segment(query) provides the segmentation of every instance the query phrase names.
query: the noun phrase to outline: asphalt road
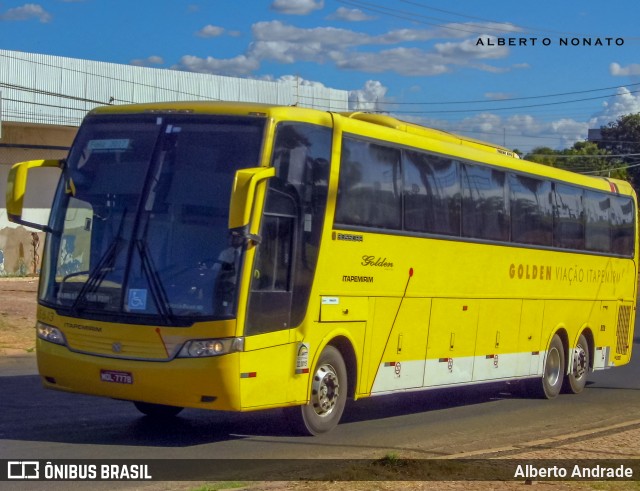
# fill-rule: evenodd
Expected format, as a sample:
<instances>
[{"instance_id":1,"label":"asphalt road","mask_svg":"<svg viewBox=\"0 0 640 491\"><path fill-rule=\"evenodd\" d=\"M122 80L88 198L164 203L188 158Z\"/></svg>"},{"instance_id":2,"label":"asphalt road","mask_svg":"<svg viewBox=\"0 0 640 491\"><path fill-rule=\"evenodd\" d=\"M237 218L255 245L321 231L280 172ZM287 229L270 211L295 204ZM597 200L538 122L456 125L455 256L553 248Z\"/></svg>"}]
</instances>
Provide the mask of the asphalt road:
<instances>
[{"instance_id":1,"label":"asphalt road","mask_svg":"<svg viewBox=\"0 0 640 491\"><path fill-rule=\"evenodd\" d=\"M232 458L252 459L271 458L281 459L310 458L320 459L380 458L391 453L404 457L431 458L473 452L480 454L491 449L633 421L640 422L640 337L636 336L632 363L624 367L592 373L587 388L581 395L563 395L552 401L523 398L511 393L511 388L504 384L453 390L440 390L372 398L348 404L343 421L336 430L318 437L293 437L280 410L240 414L185 409L171 424L154 422L140 415L131 403L45 390L40 386L33 355L0 360L0 459L209 459Z\"/></svg>"}]
</instances>

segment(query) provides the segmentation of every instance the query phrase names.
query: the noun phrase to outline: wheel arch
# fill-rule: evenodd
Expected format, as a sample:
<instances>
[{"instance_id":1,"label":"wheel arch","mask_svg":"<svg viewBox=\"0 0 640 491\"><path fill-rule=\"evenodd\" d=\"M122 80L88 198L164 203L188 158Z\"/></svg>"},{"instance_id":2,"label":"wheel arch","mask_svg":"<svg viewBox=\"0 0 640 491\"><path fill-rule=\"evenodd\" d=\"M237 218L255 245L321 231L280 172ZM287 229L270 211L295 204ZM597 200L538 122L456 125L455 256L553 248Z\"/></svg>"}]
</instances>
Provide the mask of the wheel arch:
<instances>
[{"instance_id":1,"label":"wheel arch","mask_svg":"<svg viewBox=\"0 0 640 491\"><path fill-rule=\"evenodd\" d=\"M547 347L549 346L554 336L558 335L563 345L564 357L564 365L563 369L565 374L567 374L569 365L570 353L570 349L571 345L569 341L569 336L566 328L563 324L559 324L554 331L552 331L547 342Z\"/></svg>"},{"instance_id":2,"label":"wheel arch","mask_svg":"<svg viewBox=\"0 0 640 491\"><path fill-rule=\"evenodd\" d=\"M330 340L325 346L332 346L339 351L345 363L347 372L348 396L352 398L355 396L358 376L358 362L352 342L346 336L338 335Z\"/></svg>"}]
</instances>

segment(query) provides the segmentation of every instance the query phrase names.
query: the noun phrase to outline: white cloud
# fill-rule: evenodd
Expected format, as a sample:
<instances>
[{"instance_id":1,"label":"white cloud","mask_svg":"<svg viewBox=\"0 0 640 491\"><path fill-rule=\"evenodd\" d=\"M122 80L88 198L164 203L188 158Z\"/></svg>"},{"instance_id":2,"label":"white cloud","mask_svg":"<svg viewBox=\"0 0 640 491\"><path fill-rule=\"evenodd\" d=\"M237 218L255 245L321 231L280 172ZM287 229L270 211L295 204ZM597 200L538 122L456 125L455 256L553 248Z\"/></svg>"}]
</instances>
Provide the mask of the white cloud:
<instances>
[{"instance_id":1,"label":"white cloud","mask_svg":"<svg viewBox=\"0 0 640 491\"><path fill-rule=\"evenodd\" d=\"M134 59L130 61L130 64L136 66L145 66L160 65L164 64L164 59L159 56L149 56L148 58L142 59Z\"/></svg>"},{"instance_id":2,"label":"white cloud","mask_svg":"<svg viewBox=\"0 0 640 491\"><path fill-rule=\"evenodd\" d=\"M427 121L430 126L500 145L526 152L538 146L546 146L558 149L570 147L576 142L585 140L590 126L588 122L565 119L553 121L544 121L531 115L521 114L507 117L492 113L481 113L456 122L432 120Z\"/></svg>"},{"instance_id":3,"label":"white cloud","mask_svg":"<svg viewBox=\"0 0 640 491\"><path fill-rule=\"evenodd\" d=\"M497 59L506 57L509 52L508 47L502 46L497 46L489 47L476 45L475 41L467 39L461 42L455 42L437 43L435 46L435 52L445 57L459 60L480 59Z\"/></svg>"},{"instance_id":4,"label":"white cloud","mask_svg":"<svg viewBox=\"0 0 640 491\"><path fill-rule=\"evenodd\" d=\"M271 6L272 9L280 13L291 15L307 15L316 10L321 10L324 6L324 0L274 0Z\"/></svg>"},{"instance_id":5,"label":"white cloud","mask_svg":"<svg viewBox=\"0 0 640 491\"><path fill-rule=\"evenodd\" d=\"M598 128L616 120L624 115L640 112L640 94L634 94L626 88L620 88L615 96L603 103L602 110L587 120L582 121L569 118L562 118L551 121L546 121L531 115L522 114L506 117L490 113L478 114L454 123L430 120L428 124L456 133L465 134L484 140L494 142L501 145L505 142L508 147L528 151L537 146L546 146L557 149L567 148L579 141L583 141L587 138L589 129ZM424 120L419 124L425 124Z\"/></svg>"},{"instance_id":6,"label":"white cloud","mask_svg":"<svg viewBox=\"0 0 640 491\"><path fill-rule=\"evenodd\" d=\"M485 71L505 71L509 69L476 62L476 60L505 58L508 54L508 48L500 47L491 50L479 49L469 39L460 42L437 43L432 51L427 51L417 48L400 47L376 52L362 52L354 51L333 53L331 57L339 68L348 69L372 73L389 71L408 76L434 76L451 72L456 67L467 67Z\"/></svg>"},{"instance_id":7,"label":"white cloud","mask_svg":"<svg viewBox=\"0 0 640 491\"><path fill-rule=\"evenodd\" d=\"M250 74L252 69L257 70L263 61L291 64L306 61L318 64L333 63L340 69L361 71L365 73L393 72L408 76L433 76L451 72L457 67L461 67L497 73L513 69L513 67L495 66L491 62L508 56L510 48L503 46L476 46L475 40L469 39L438 43L427 48L403 46L404 43L429 41L443 35L440 29L399 29L379 35L332 27L301 28L275 20L258 22L252 26L253 41L242 55L229 59L185 57L177 68L195 71L204 70L208 73L216 73L214 69L224 70L224 74ZM496 24L496 29L508 30L515 28L510 24ZM374 46L395 46L387 50L376 51ZM209 31L210 35L218 34L220 28L212 27Z\"/></svg>"},{"instance_id":8,"label":"white cloud","mask_svg":"<svg viewBox=\"0 0 640 491\"><path fill-rule=\"evenodd\" d=\"M554 121L549 124L551 132L560 138L560 146L564 148L567 147L571 147L575 142L585 140L587 137L590 126L588 122L582 122L573 120L573 119L564 118L559 120Z\"/></svg>"},{"instance_id":9,"label":"white cloud","mask_svg":"<svg viewBox=\"0 0 640 491\"><path fill-rule=\"evenodd\" d=\"M22 21L34 19L38 19L42 23L47 23L51 21L52 17L41 5L29 3L19 7L12 8L0 15L0 21Z\"/></svg>"},{"instance_id":10,"label":"white cloud","mask_svg":"<svg viewBox=\"0 0 640 491\"><path fill-rule=\"evenodd\" d=\"M210 24L204 27L195 33L198 37L207 38L220 37L225 31L224 27L214 26Z\"/></svg>"},{"instance_id":11,"label":"white cloud","mask_svg":"<svg viewBox=\"0 0 640 491\"><path fill-rule=\"evenodd\" d=\"M631 64L623 68L619 63L610 63L610 74L613 76L640 76L640 64Z\"/></svg>"},{"instance_id":12,"label":"white cloud","mask_svg":"<svg viewBox=\"0 0 640 491\"><path fill-rule=\"evenodd\" d=\"M459 125L467 131L486 133L494 133L503 131L503 122L501 117L497 115L488 113L482 113L464 119Z\"/></svg>"},{"instance_id":13,"label":"white cloud","mask_svg":"<svg viewBox=\"0 0 640 491\"><path fill-rule=\"evenodd\" d=\"M356 111L376 111L380 110L379 103L385 102L385 97L388 90L380 81L369 80L365 84L363 88L358 90L353 90L349 92L349 109Z\"/></svg>"},{"instance_id":14,"label":"white cloud","mask_svg":"<svg viewBox=\"0 0 640 491\"><path fill-rule=\"evenodd\" d=\"M502 100L509 99L513 97L513 94L508 93L504 92L488 92L483 95L489 100L496 101Z\"/></svg>"},{"instance_id":15,"label":"white cloud","mask_svg":"<svg viewBox=\"0 0 640 491\"><path fill-rule=\"evenodd\" d=\"M377 52L364 52L336 53L332 56L333 60L339 68L360 71L368 73L380 73L390 71L409 76L428 76L439 75L450 72L450 68L442 57L421 50L417 48L396 48Z\"/></svg>"},{"instance_id":16,"label":"white cloud","mask_svg":"<svg viewBox=\"0 0 640 491\"><path fill-rule=\"evenodd\" d=\"M181 58L179 63L172 68L176 69L195 72L232 76L247 76L259 68L259 61L254 58L248 57L244 55L240 55L230 59L217 59L212 57L202 58L190 55L186 55Z\"/></svg>"},{"instance_id":17,"label":"white cloud","mask_svg":"<svg viewBox=\"0 0 640 491\"><path fill-rule=\"evenodd\" d=\"M314 87L323 88L327 87L322 83L317 81L313 81L305 79L295 75L284 75L275 80L275 81L279 83L289 83L294 86L296 85Z\"/></svg>"},{"instance_id":18,"label":"white cloud","mask_svg":"<svg viewBox=\"0 0 640 491\"><path fill-rule=\"evenodd\" d=\"M375 18L366 14L362 11L358 9L351 9L343 7L339 7L335 12L327 17L328 20L337 20L353 22L361 22L371 20Z\"/></svg>"},{"instance_id":19,"label":"white cloud","mask_svg":"<svg viewBox=\"0 0 640 491\"><path fill-rule=\"evenodd\" d=\"M593 117L590 122L591 128L598 128L616 120L623 115L640 112L640 94L635 94L623 87L618 89L617 94L604 103L601 111Z\"/></svg>"},{"instance_id":20,"label":"white cloud","mask_svg":"<svg viewBox=\"0 0 640 491\"><path fill-rule=\"evenodd\" d=\"M252 32L256 41L274 41L287 42L292 44L303 43L321 43L328 46L339 46L345 43L360 45L365 44L372 44L375 38L366 34L350 30L331 27L320 27L308 29L296 27L276 20L274 21L264 21L255 23L252 27Z\"/></svg>"}]
</instances>

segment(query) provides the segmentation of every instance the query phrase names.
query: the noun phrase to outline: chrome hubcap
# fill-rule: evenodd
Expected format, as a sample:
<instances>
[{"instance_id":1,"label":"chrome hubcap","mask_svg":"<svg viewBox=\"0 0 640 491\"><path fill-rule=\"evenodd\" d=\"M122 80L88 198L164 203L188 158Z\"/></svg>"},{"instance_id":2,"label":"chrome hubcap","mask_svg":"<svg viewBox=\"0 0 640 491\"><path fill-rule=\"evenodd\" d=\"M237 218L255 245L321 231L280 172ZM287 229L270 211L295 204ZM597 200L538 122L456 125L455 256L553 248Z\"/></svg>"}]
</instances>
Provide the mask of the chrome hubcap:
<instances>
[{"instance_id":1,"label":"chrome hubcap","mask_svg":"<svg viewBox=\"0 0 640 491\"><path fill-rule=\"evenodd\" d=\"M548 384L551 386L555 386L559 379L561 373L560 360L560 354L557 349L553 349L548 352L545 372L545 376Z\"/></svg>"},{"instance_id":2,"label":"chrome hubcap","mask_svg":"<svg viewBox=\"0 0 640 491\"><path fill-rule=\"evenodd\" d=\"M334 409L338 400L340 387L337 374L334 368L330 365L321 365L317 370L314 376L312 387L312 393L311 402L316 413L320 416L328 416Z\"/></svg>"},{"instance_id":3,"label":"chrome hubcap","mask_svg":"<svg viewBox=\"0 0 640 491\"><path fill-rule=\"evenodd\" d=\"M573 365L573 373L575 378L579 379L584 376L587 372L587 358L585 349L579 344L574 350Z\"/></svg>"}]
</instances>

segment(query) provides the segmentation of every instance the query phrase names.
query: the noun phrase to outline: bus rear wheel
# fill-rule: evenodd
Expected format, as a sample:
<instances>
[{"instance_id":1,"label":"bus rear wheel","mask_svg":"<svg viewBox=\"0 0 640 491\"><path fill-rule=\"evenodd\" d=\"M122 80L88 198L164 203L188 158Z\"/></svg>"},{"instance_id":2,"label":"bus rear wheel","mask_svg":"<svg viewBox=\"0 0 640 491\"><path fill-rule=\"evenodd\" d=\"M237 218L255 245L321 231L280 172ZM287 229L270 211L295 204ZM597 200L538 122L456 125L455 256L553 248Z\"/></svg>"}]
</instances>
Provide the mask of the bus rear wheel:
<instances>
[{"instance_id":1,"label":"bus rear wheel","mask_svg":"<svg viewBox=\"0 0 640 491\"><path fill-rule=\"evenodd\" d=\"M327 346L322 352L314 369L310 400L308 404L292 409L298 412L298 429L306 434L315 435L321 434L329 431L337 425L343 413L346 401L348 389L347 384L347 372L345 363L339 350L332 346Z\"/></svg>"},{"instance_id":2,"label":"bus rear wheel","mask_svg":"<svg viewBox=\"0 0 640 491\"><path fill-rule=\"evenodd\" d=\"M569 361L569 374L565 377L563 389L563 392L577 394L582 392L586 384L590 363L589 345L584 335L581 335L575 348L572 353L572 357Z\"/></svg>"},{"instance_id":3,"label":"bus rear wheel","mask_svg":"<svg viewBox=\"0 0 640 491\"><path fill-rule=\"evenodd\" d=\"M559 336L555 334L550 343L546 354L542 378L529 379L524 381L520 384L520 392L526 396L547 399L553 399L559 394L563 387L563 383L565 370L565 363L564 346Z\"/></svg>"},{"instance_id":4,"label":"bus rear wheel","mask_svg":"<svg viewBox=\"0 0 640 491\"><path fill-rule=\"evenodd\" d=\"M139 411L145 415L155 419L168 419L174 417L184 409L182 407L157 404L135 401L134 404Z\"/></svg>"},{"instance_id":5,"label":"bus rear wheel","mask_svg":"<svg viewBox=\"0 0 640 491\"><path fill-rule=\"evenodd\" d=\"M548 399L552 399L558 396L562 388L563 384L565 368L565 363L564 346L559 336L555 334L551 341L546 355L542 379L538 393L541 397Z\"/></svg>"}]
</instances>

